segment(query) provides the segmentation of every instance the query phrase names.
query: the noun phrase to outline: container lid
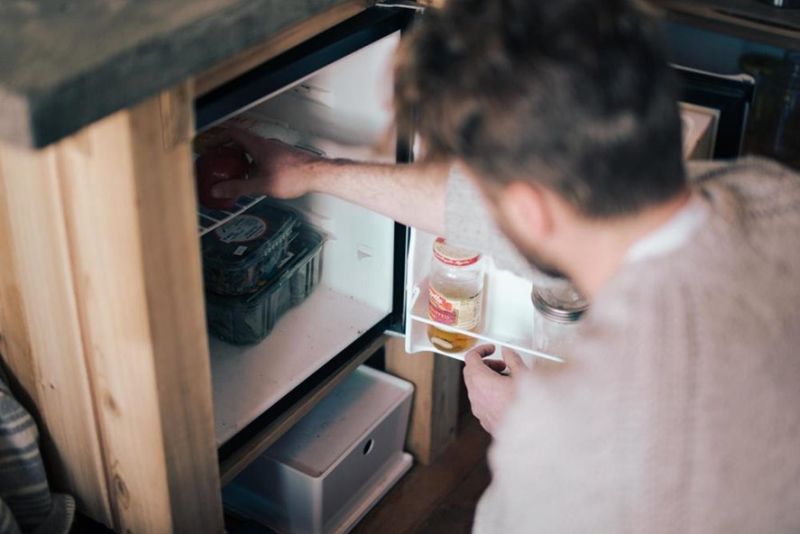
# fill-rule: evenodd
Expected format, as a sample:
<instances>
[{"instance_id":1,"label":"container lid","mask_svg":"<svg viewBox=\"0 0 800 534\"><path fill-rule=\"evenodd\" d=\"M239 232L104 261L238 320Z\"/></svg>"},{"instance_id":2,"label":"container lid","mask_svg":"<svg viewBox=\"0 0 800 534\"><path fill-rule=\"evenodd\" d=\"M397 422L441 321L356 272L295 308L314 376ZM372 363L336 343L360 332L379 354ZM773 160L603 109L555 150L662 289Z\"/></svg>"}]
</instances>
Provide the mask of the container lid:
<instances>
[{"instance_id":1,"label":"container lid","mask_svg":"<svg viewBox=\"0 0 800 534\"><path fill-rule=\"evenodd\" d=\"M532 292L532 301L536 309L546 318L563 323L568 323L577 321L589 306L589 301L570 284L564 283L543 287L535 287Z\"/></svg>"},{"instance_id":2,"label":"container lid","mask_svg":"<svg viewBox=\"0 0 800 534\"><path fill-rule=\"evenodd\" d=\"M285 283L287 279L291 279L300 267L312 260L322 247L326 239L324 235L303 223L294 234L293 238L285 255L277 265L275 274L261 284L255 292L238 295L220 295L210 291L206 292L206 300L228 308L243 306L251 307L261 306L264 300L271 297L280 286Z\"/></svg>"},{"instance_id":3,"label":"container lid","mask_svg":"<svg viewBox=\"0 0 800 534\"><path fill-rule=\"evenodd\" d=\"M437 260L449 266L462 267L472 265L478 262L481 258L481 254L471 250L447 244L443 237L438 237L434 243L433 248L434 255Z\"/></svg>"},{"instance_id":4,"label":"container lid","mask_svg":"<svg viewBox=\"0 0 800 534\"><path fill-rule=\"evenodd\" d=\"M313 477L320 477L326 472L382 418L412 394L413 386L408 382L362 365L321 401L303 418L266 451L266 455Z\"/></svg>"},{"instance_id":5,"label":"container lid","mask_svg":"<svg viewBox=\"0 0 800 534\"><path fill-rule=\"evenodd\" d=\"M203 260L211 265L221 268L243 268L252 262L257 262L277 248L290 238L299 219L296 213L291 210L277 207L262 201L215 230L203 236L202 240Z\"/></svg>"}]
</instances>

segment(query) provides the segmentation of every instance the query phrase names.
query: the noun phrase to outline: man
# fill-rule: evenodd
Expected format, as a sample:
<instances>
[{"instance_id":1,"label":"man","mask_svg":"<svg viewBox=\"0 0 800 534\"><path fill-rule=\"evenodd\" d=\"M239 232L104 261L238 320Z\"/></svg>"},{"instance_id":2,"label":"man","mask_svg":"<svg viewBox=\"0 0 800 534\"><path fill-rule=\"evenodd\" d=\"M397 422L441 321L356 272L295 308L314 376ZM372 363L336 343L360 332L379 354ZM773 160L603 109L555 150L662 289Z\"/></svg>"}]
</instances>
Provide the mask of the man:
<instances>
[{"instance_id":1,"label":"man","mask_svg":"<svg viewBox=\"0 0 800 534\"><path fill-rule=\"evenodd\" d=\"M477 510L475 532L800 532L800 179L788 170L766 161L745 160L686 173L681 155L680 128L671 75L658 42L657 26L629 0L564 0L560 2L453 0L439 13L429 12L404 44L397 65L396 100L399 111L414 109L427 158L415 167L392 167L323 160L242 134L237 136L255 158L260 172L252 181L219 185L221 197L257 190L287 198L314 191L331 193L491 254L519 272L530 271L488 222L485 207L528 264L565 274L594 302L581 327L581 340L566 365L525 368L515 354L504 354L511 376L498 374L481 359L494 349L481 346L467 356L465 375L474 412L495 438L490 454L493 479Z\"/></svg>"}]
</instances>

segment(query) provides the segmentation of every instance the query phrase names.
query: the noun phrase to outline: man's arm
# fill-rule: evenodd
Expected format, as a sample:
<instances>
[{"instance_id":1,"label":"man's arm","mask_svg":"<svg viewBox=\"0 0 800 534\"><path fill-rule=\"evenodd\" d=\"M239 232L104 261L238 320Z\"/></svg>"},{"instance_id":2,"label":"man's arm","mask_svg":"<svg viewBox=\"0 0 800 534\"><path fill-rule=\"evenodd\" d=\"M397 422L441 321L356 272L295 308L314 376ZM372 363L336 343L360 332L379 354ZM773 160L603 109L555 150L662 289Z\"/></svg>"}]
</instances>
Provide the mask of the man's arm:
<instances>
[{"instance_id":1,"label":"man's arm","mask_svg":"<svg viewBox=\"0 0 800 534\"><path fill-rule=\"evenodd\" d=\"M362 163L347 160L325 159L274 140L267 140L241 130L231 130L231 137L243 146L254 160L254 170L247 180L237 180L218 183L211 193L218 198L233 198L247 194L263 194L282 199L295 198L311 192L330 194L387 216L401 223L438 235L445 233L445 198L449 169L446 165L429 164L393 165Z\"/></svg>"},{"instance_id":2,"label":"man's arm","mask_svg":"<svg viewBox=\"0 0 800 534\"><path fill-rule=\"evenodd\" d=\"M368 208L387 216L405 225L412 226L436 235L445 235L445 194L448 176L448 167L439 165L427 164L399 165L371 164L339 160L320 161L318 173L312 178L312 190L333 195Z\"/></svg>"},{"instance_id":3,"label":"man's arm","mask_svg":"<svg viewBox=\"0 0 800 534\"><path fill-rule=\"evenodd\" d=\"M280 199L291 199L312 192L329 194L365 207L406 225L444 237L459 245L477 250L493 257L498 266L526 277L534 276L529 264L503 235L493 220L481 194L465 175L445 164L424 163L409 165L390 165L326 159L275 140L268 140L242 130L230 129L229 134L254 158L254 168L248 179L222 182L213 187L212 194L221 198L234 198L247 194L263 194Z\"/></svg>"}]
</instances>

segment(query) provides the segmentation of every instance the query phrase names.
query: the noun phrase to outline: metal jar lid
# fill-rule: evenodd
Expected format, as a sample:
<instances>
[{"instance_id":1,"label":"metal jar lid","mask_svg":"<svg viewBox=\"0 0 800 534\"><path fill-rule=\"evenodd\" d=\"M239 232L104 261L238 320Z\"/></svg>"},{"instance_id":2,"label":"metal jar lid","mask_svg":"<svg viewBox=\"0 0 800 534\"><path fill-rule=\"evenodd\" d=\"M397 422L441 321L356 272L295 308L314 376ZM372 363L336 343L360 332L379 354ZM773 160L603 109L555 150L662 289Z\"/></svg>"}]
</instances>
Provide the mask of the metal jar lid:
<instances>
[{"instance_id":1,"label":"metal jar lid","mask_svg":"<svg viewBox=\"0 0 800 534\"><path fill-rule=\"evenodd\" d=\"M545 317L551 320L562 323L570 323L578 321L582 315L589 307L589 301L570 285L565 284L562 284L551 287L540 288L534 287L532 294L532 301L535 308Z\"/></svg>"}]
</instances>

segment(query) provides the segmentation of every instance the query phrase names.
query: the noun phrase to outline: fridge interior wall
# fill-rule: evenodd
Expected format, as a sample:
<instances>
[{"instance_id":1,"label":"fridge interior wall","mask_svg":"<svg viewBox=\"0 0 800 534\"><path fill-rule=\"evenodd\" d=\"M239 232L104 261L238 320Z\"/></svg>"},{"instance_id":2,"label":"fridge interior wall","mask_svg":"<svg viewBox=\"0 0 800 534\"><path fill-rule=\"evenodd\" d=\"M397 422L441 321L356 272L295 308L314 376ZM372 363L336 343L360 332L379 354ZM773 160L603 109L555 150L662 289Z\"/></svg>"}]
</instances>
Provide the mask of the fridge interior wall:
<instances>
[{"instance_id":1,"label":"fridge interior wall","mask_svg":"<svg viewBox=\"0 0 800 534\"><path fill-rule=\"evenodd\" d=\"M300 210L310 222L329 234L323 252L321 283L306 301L286 314L267 338L258 345L242 347L230 345L211 336L212 373L217 444L221 445L389 314L392 309L394 255L394 221L373 212L327 195L312 194L288 203ZM254 117L273 125L270 131L279 139L323 152L326 156L385 162L395 162L395 137L391 130L391 59L399 40L399 33L385 38L329 66L287 90L247 110L245 116Z\"/></svg>"}]
</instances>

